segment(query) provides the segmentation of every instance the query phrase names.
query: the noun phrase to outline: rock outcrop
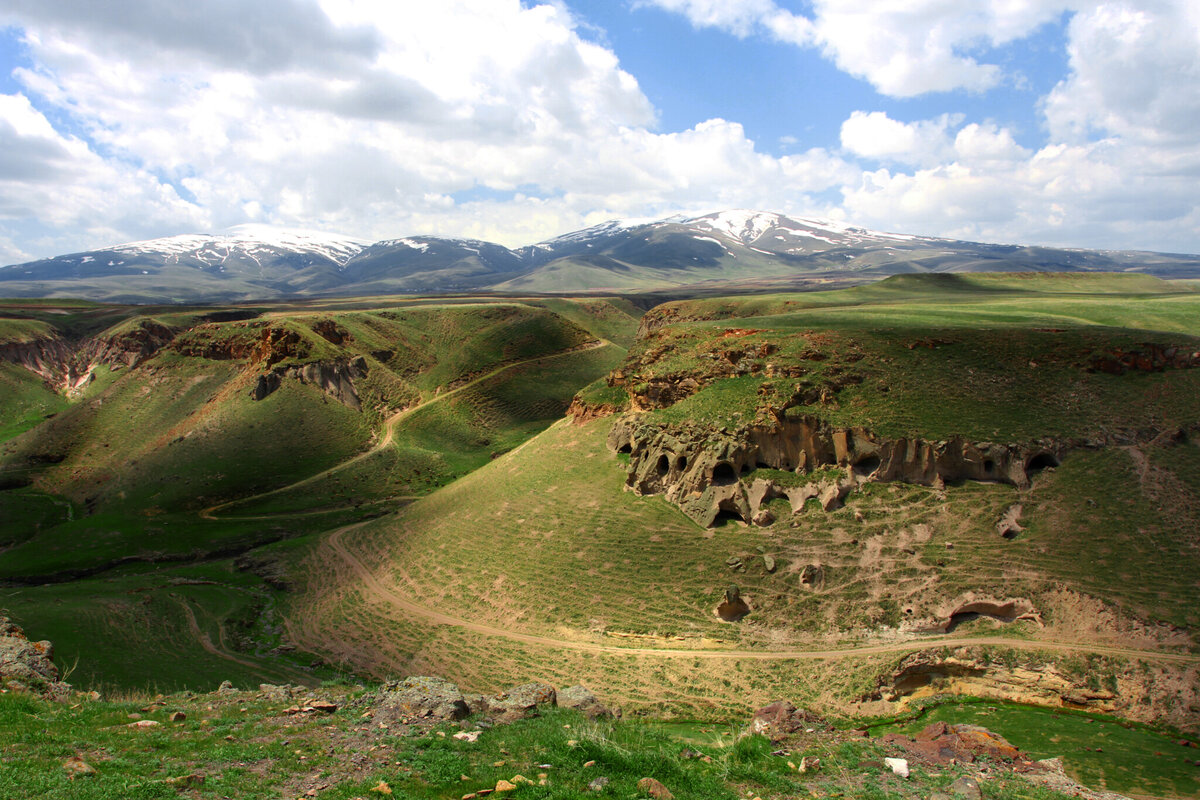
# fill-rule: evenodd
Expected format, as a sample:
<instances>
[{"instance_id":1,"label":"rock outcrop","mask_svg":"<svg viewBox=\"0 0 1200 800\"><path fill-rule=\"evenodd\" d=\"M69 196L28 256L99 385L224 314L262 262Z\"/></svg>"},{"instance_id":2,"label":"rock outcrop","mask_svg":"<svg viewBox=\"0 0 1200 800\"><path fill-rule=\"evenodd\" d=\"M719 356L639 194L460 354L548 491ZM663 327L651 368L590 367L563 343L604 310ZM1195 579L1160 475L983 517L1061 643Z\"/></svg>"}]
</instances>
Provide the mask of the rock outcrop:
<instances>
[{"instance_id":1,"label":"rock outcrop","mask_svg":"<svg viewBox=\"0 0 1200 800\"><path fill-rule=\"evenodd\" d=\"M48 641L29 641L21 628L5 617L0 617L0 685L7 690L24 690L55 697L63 697L69 694L70 686L61 682L58 668L53 662L53 644Z\"/></svg>"},{"instance_id":2,"label":"rock outcrop","mask_svg":"<svg viewBox=\"0 0 1200 800\"><path fill-rule=\"evenodd\" d=\"M259 375L250 396L255 400L263 400L279 388L286 377L318 388L337 401L355 410L361 410L361 402L354 381L365 378L368 372L368 364L361 355L352 359L314 362L297 366L279 367Z\"/></svg>"},{"instance_id":3,"label":"rock outcrop","mask_svg":"<svg viewBox=\"0 0 1200 800\"><path fill-rule=\"evenodd\" d=\"M779 700L756 710L752 716L746 732L751 735L764 735L776 742L800 731L827 730L831 727L826 720L813 712L798 708L788 700Z\"/></svg>"},{"instance_id":4,"label":"rock outcrop","mask_svg":"<svg viewBox=\"0 0 1200 800\"><path fill-rule=\"evenodd\" d=\"M1185 729L1194 729L1200 702L1200 668L1195 665L1146 664L1133 660L1115 659L1089 663L1085 671L1075 670L1070 659L1058 660L1046 654L1003 651L1001 656L981 645L950 650L932 648L910 653L877 677L876 688L859 699L866 713L894 713L895 705L938 694L964 695L1112 713L1135 720L1167 722Z\"/></svg>"},{"instance_id":5,"label":"rock outcrop","mask_svg":"<svg viewBox=\"0 0 1200 800\"><path fill-rule=\"evenodd\" d=\"M426 676L416 676L381 686L374 699L375 718L381 721L400 721L405 722L424 719L443 721L461 719L469 715L470 710L462 693L456 685L442 678Z\"/></svg>"},{"instance_id":6,"label":"rock outcrop","mask_svg":"<svg viewBox=\"0 0 1200 800\"><path fill-rule=\"evenodd\" d=\"M980 726L968 724L948 724L944 722L936 722L927 726L911 738L900 734L890 734L882 738L882 743L899 746L910 756L931 764L972 763L980 759L994 761L1025 762L1026 768L1031 768L1030 758L1000 735Z\"/></svg>"},{"instance_id":7,"label":"rock outcrop","mask_svg":"<svg viewBox=\"0 0 1200 800\"><path fill-rule=\"evenodd\" d=\"M135 367L172 341L175 335L174 330L152 319L142 319L131 325L108 335L73 341L58 337L41 338L25 342L11 342L0 345L0 360L16 364L38 375L50 389L70 395L85 387L92 379L95 368L102 365L115 369Z\"/></svg>"},{"instance_id":8,"label":"rock outcrop","mask_svg":"<svg viewBox=\"0 0 1200 800\"><path fill-rule=\"evenodd\" d=\"M609 448L631 455L626 486L640 494L662 494L703 526L710 527L724 514L751 523L766 502L786 497L794 514L813 498L826 510L836 509L855 485L864 481L899 481L927 485L962 480L992 481L1025 487L1034 473L1046 467L1057 466L1068 445L1053 442L1019 445L969 441L961 436L938 442L915 438L886 439L862 427L838 428L816 417L781 417L768 424L749 425L734 431L686 425L678 426L643 421L636 415L627 415L614 424L608 439ZM747 486L742 476L760 467L812 477L809 481L758 479Z\"/></svg>"}]
</instances>

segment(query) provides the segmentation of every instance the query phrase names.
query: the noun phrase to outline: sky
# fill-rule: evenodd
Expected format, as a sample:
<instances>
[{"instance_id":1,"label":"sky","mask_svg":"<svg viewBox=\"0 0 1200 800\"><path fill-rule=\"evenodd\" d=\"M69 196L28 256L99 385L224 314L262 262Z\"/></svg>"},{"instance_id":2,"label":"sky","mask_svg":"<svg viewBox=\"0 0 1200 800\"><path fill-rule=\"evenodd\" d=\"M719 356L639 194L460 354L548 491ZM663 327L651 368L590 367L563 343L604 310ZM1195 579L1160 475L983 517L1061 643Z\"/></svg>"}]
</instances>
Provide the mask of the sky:
<instances>
[{"instance_id":1,"label":"sky","mask_svg":"<svg viewBox=\"0 0 1200 800\"><path fill-rule=\"evenodd\" d=\"M419 234L466 236L520 246L610 219L749 208L851 223L875 229L991 242L1200 253L1200 3L1187 0L313 0L0 0L0 265L173 234L219 232L247 223L330 232L370 241Z\"/></svg>"}]
</instances>

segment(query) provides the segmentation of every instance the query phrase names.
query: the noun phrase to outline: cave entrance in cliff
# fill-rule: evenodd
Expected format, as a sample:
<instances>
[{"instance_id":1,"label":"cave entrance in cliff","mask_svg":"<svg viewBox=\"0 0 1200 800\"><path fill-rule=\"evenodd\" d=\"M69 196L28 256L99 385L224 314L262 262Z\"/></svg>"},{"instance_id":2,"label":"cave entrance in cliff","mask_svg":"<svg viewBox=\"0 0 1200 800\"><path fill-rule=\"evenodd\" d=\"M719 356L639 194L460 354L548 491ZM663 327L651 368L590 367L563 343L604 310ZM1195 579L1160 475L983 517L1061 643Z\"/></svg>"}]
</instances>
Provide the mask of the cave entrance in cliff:
<instances>
[{"instance_id":1,"label":"cave entrance in cliff","mask_svg":"<svg viewBox=\"0 0 1200 800\"><path fill-rule=\"evenodd\" d=\"M945 626L945 632L949 633L962 624L982 617L986 617L1005 624L1011 623L1028 615L1027 609L1018 609L1014 603L973 602L965 605L951 614Z\"/></svg>"},{"instance_id":2,"label":"cave entrance in cliff","mask_svg":"<svg viewBox=\"0 0 1200 800\"><path fill-rule=\"evenodd\" d=\"M1047 452L1042 452L1033 457L1026 463L1025 470L1026 476L1031 479L1036 475L1048 468L1054 468L1060 465L1059 459L1052 454Z\"/></svg>"},{"instance_id":3,"label":"cave entrance in cliff","mask_svg":"<svg viewBox=\"0 0 1200 800\"><path fill-rule=\"evenodd\" d=\"M659 458L656 465L656 471L659 478L663 478L667 476L670 470L670 461L667 455L663 454Z\"/></svg>"},{"instance_id":4,"label":"cave entrance in cliff","mask_svg":"<svg viewBox=\"0 0 1200 800\"><path fill-rule=\"evenodd\" d=\"M881 464L880 456L872 454L865 457L857 461L853 466L853 470L856 475L865 476L869 475L877 470Z\"/></svg>"},{"instance_id":5,"label":"cave entrance in cliff","mask_svg":"<svg viewBox=\"0 0 1200 800\"><path fill-rule=\"evenodd\" d=\"M719 510L710 527L713 528L719 528L727 526L740 525L745 524L745 521L739 513L723 509Z\"/></svg>"},{"instance_id":6,"label":"cave entrance in cliff","mask_svg":"<svg viewBox=\"0 0 1200 800\"><path fill-rule=\"evenodd\" d=\"M619 454L623 454L627 455L631 454L632 449L631 444L627 442L619 447L617 451Z\"/></svg>"},{"instance_id":7,"label":"cave entrance in cliff","mask_svg":"<svg viewBox=\"0 0 1200 800\"><path fill-rule=\"evenodd\" d=\"M730 462L721 462L713 470L711 483L715 486L727 486L732 485L738 481L738 473Z\"/></svg>"}]
</instances>

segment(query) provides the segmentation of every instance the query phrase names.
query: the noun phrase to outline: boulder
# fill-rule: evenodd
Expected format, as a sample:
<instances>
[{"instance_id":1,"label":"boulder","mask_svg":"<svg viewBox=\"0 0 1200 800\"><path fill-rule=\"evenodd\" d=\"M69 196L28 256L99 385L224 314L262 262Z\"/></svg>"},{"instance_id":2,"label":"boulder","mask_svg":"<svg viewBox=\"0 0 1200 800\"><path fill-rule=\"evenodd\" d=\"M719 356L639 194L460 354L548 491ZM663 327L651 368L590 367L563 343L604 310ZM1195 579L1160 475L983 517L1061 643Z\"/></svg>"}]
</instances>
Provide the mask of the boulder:
<instances>
[{"instance_id":1,"label":"boulder","mask_svg":"<svg viewBox=\"0 0 1200 800\"><path fill-rule=\"evenodd\" d=\"M752 610L748 602L741 596L739 586L731 585L726 591L724 601L717 606L715 612L720 619L727 622L737 622L747 616Z\"/></svg>"},{"instance_id":2,"label":"boulder","mask_svg":"<svg viewBox=\"0 0 1200 800\"><path fill-rule=\"evenodd\" d=\"M821 717L805 709L799 709L787 700L779 700L757 710L752 717L746 732L752 735L764 735L776 742L796 732L819 728L825 729L829 724Z\"/></svg>"},{"instance_id":3,"label":"boulder","mask_svg":"<svg viewBox=\"0 0 1200 800\"><path fill-rule=\"evenodd\" d=\"M582 685L575 685L562 690L557 695L557 703L559 707L572 709L580 711L590 717L594 718L611 716L608 708L601 704L593 693Z\"/></svg>"},{"instance_id":4,"label":"boulder","mask_svg":"<svg viewBox=\"0 0 1200 800\"><path fill-rule=\"evenodd\" d=\"M0 686L10 689L23 689L58 698L65 697L70 691L69 685L60 682L58 668L53 662L53 644L48 641L31 641L27 639L22 629L6 618L0 616Z\"/></svg>"},{"instance_id":5,"label":"boulder","mask_svg":"<svg viewBox=\"0 0 1200 800\"><path fill-rule=\"evenodd\" d=\"M489 699L490 712L509 717L532 716L539 705L557 705L557 694L555 688L545 683L532 682L513 687Z\"/></svg>"},{"instance_id":6,"label":"boulder","mask_svg":"<svg viewBox=\"0 0 1200 800\"><path fill-rule=\"evenodd\" d=\"M470 713L467 703L457 686L441 678L426 676L408 677L402 681L385 684L378 691L376 703L376 717L383 720L412 721L419 719L430 719L439 721L462 719Z\"/></svg>"},{"instance_id":7,"label":"boulder","mask_svg":"<svg viewBox=\"0 0 1200 800\"><path fill-rule=\"evenodd\" d=\"M981 757L993 760L1025 760L1024 755L1014 746L998 734L980 726L937 722L929 725L912 738L897 734L890 734L882 738L883 743L898 745L911 755L931 763L947 764L953 761L971 763Z\"/></svg>"}]
</instances>

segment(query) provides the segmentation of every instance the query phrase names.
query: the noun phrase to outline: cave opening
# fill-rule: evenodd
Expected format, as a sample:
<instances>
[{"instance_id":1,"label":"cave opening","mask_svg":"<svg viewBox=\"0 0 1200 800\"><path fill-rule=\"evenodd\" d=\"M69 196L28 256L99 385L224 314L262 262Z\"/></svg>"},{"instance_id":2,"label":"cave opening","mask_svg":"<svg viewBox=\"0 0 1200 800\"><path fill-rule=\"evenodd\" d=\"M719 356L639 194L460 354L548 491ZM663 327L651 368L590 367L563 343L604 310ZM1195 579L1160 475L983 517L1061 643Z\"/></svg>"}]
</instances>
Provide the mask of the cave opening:
<instances>
[{"instance_id":1,"label":"cave opening","mask_svg":"<svg viewBox=\"0 0 1200 800\"><path fill-rule=\"evenodd\" d=\"M738 475L731 463L727 462L721 462L714 468L711 483L716 486L726 486L734 484L738 481Z\"/></svg>"},{"instance_id":2,"label":"cave opening","mask_svg":"<svg viewBox=\"0 0 1200 800\"><path fill-rule=\"evenodd\" d=\"M681 472L686 469L688 462L686 455L681 455L676 458L676 468Z\"/></svg>"},{"instance_id":3,"label":"cave opening","mask_svg":"<svg viewBox=\"0 0 1200 800\"><path fill-rule=\"evenodd\" d=\"M1042 452L1033 457L1026 463L1025 472L1030 478L1048 468L1054 468L1059 466L1060 462L1053 454L1046 452Z\"/></svg>"},{"instance_id":4,"label":"cave opening","mask_svg":"<svg viewBox=\"0 0 1200 800\"><path fill-rule=\"evenodd\" d=\"M724 527L730 525L741 525L746 522L738 512L721 509L718 512L712 523L711 527L715 528Z\"/></svg>"},{"instance_id":5,"label":"cave opening","mask_svg":"<svg viewBox=\"0 0 1200 800\"><path fill-rule=\"evenodd\" d=\"M853 465L853 471L859 475L869 475L877 470L881 464L880 456L872 454L860 459Z\"/></svg>"},{"instance_id":6,"label":"cave opening","mask_svg":"<svg viewBox=\"0 0 1200 800\"><path fill-rule=\"evenodd\" d=\"M656 469L658 477L661 478L666 477L670 470L670 461L667 455L663 454L659 458L657 462Z\"/></svg>"},{"instance_id":7,"label":"cave opening","mask_svg":"<svg viewBox=\"0 0 1200 800\"><path fill-rule=\"evenodd\" d=\"M619 447L617 452L621 454L631 454L631 444L627 442Z\"/></svg>"}]
</instances>

